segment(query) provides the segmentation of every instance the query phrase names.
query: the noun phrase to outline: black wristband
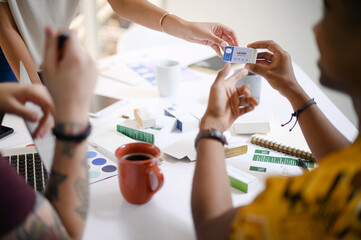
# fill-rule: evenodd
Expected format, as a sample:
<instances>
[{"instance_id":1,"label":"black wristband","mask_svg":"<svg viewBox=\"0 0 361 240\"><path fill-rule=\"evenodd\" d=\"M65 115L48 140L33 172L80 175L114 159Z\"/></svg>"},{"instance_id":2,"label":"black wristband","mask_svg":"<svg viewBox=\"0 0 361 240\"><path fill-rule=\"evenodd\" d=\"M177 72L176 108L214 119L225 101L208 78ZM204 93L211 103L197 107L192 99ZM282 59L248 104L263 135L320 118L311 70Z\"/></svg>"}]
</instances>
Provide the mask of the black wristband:
<instances>
[{"instance_id":1,"label":"black wristband","mask_svg":"<svg viewBox=\"0 0 361 240\"><path fill-rule=\"evenodd\" d=\"M292 121L293 117L296 117L296 121L292 128L288 131L292 131L293 127L294 128L298 121L299 116L305 109L314 104L318 104L314 101L314 98L313 98L308 101L301 107L293 113L291 114L291 118L287 123L283 124L280 125L283 127L288 124Z\"/></svg>"},{"instance_id":2,"label":"black wristband","mask_svg":"<svg viewBox=\"0 0 361 240\"><path fill-rule=\"evenodd\" d=\"M89 123L86 128L81 132L77 134L66 134L63 130L56 127L53 129L53 133L58 140L66 141L79 142L83 141L84 140L90 135L91 131L91 126Z\"/></svg>"},{"instance_id":3,"label":"black wristband","mask_svg":"<svg viewBox=\"0 0 361 240\"><path fill-rule=\"evenodd\" d=\"M207 129L205 130L200 130L195 140L195 148L197 148L198 143L201 139L206 138L212 138L219 141L224 145L224 144L228 144L227 140L226 139L221 130L217 129Z\"/></svg>"}]
</instances>

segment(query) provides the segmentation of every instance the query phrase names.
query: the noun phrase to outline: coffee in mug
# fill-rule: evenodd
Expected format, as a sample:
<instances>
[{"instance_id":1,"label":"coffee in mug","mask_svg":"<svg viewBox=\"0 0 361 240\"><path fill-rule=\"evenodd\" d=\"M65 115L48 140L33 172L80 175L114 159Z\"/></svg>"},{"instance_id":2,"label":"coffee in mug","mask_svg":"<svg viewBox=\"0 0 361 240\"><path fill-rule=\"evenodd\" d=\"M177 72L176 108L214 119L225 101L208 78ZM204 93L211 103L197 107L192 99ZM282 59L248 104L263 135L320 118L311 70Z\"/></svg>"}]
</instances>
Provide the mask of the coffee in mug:
<instances>
[{"instance_id":1,"label":"coffee in mug","mask_svg":"<svg viewBox=\"0 0 361 240\"><path fill-rule=\"evenodd\" d=\"M153 156L149 154L139 153L133 153L131 154L126 155L123 157L125 160L136 161L140 161L147 160L153 158Z\"/></svg>"}]
</instances>

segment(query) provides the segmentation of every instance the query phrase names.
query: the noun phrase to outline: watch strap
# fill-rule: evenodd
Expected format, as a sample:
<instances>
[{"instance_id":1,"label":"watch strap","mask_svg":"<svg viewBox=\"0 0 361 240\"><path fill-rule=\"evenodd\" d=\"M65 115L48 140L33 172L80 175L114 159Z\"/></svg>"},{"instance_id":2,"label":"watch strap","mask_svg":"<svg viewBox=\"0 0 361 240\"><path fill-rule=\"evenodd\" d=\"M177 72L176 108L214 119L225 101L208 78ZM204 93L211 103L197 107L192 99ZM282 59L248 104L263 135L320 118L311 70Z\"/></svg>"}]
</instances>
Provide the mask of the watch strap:
<instances>
[{"instance_id":1,"label":"watch strap","mask_svg":"<svg viewBox=\"0 0 361 240\"><path fill-rule=\"evenodd\" d=\"M211 138L220 141L223 145L228 144L228 143L225 136L224 136L222 131L218 129L216 129L210 128L212 129L208 129L200 130L195 140L195 148L197 148L198 143L201 139L206 138Z\"/></svg>"},{"instance_id":2,"label":"watch strap","mask_svg":"<svg viewBox=\"0 0 361 240\"><path fill-rule=\"evenodd\" d=\"M90 135L91 131L91 126L89 123L86 125L81 127L75 131L71 131L71 128L66 129L63 125L59 124L56 125L53 130L53 133L58 140L66 141L79 142L83 141L84 140Z\"/></svg>"}]
</instances>

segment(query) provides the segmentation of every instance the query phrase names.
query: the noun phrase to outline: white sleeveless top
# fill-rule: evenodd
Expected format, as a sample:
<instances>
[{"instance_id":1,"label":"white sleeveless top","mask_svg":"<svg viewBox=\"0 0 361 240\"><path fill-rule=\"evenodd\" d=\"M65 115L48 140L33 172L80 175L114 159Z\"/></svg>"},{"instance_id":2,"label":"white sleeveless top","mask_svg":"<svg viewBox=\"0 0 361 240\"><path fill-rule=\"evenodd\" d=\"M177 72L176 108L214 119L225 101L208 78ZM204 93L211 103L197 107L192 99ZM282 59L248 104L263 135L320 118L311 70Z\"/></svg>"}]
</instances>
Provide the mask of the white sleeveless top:
<instances>
[{"instance_id":1,"label":"white sleeveless top","mask_svg":"<svg viewBox=\"0 0 361 240\"><path fill-rule=\"evenodd\" d=\"M28 48L34 62L37 71L40 71L42 62L45 43L45 27L50 26L57 30L60 28L68 28L79 8L79 0L0 0L0 2L8 2L12 14L19 31Z\"/></svg>"}]
</instances>

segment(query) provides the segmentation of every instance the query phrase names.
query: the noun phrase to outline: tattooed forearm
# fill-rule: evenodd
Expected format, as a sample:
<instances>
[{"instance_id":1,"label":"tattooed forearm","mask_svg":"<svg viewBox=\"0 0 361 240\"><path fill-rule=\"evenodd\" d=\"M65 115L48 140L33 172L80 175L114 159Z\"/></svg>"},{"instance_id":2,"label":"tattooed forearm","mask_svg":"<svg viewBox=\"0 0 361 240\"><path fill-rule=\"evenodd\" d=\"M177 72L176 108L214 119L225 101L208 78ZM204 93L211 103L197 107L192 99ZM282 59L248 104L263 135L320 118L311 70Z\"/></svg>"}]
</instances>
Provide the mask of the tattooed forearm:
<instances>
[{"instance_id":1,"label":"tattooed forearm","mask_svg":"<svg viewBox=\"0 0 361 240\"><path fill-rule=\"evenodd\" d=\"M15 229L15 230L5 237L5 239L22 239L26 240L31 239L69 239L69 236L66 231L62 223L54 209L52 207L40 193L36 192L36 201L32 211L23 223ZM46 211L51 211L51 219L47 219L41 216Z\"/></svg>"},{"instance_id":2,"label":"tattooed forearm","mask_svg":"<svg viewBox=\"0 0 361 240\"><path fill-rule=\"evenodd\" d=\"M49 180L48 186L46 190L46 196L50 201L54 201L54 200L58 201L59 199L59 185L67 179L67 175L61 173L54 170L52 170L50 179Z\"/></svg>"},{"instance_id":3,"label":"tattooed forearm","mask_svg":"<svg viewBox=\"0 0 361 240\"><path fill-rule=\"evenodd\" d=\"M75 210L81 218L85 220L87 215L89 203L89 199L88 182L87 178L80 178L76 180L74 186L76 194L80 202L80 205L75 208Z\"/></svg>"}]
</instances>

